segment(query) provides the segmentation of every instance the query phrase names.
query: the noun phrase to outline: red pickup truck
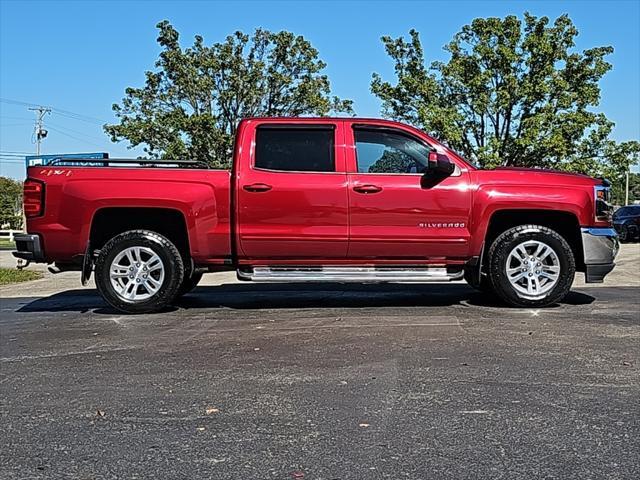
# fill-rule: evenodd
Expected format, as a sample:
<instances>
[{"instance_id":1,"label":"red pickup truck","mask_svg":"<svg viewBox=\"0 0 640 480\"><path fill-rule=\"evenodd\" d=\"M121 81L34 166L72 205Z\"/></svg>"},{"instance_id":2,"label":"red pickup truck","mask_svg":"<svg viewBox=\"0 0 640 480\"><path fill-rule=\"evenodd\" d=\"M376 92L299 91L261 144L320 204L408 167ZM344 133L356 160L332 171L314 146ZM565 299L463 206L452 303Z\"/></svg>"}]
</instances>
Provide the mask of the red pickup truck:
<instances>
[{"instance_id":1,"label":"red pickup truck","mask_svg":"<svg viewBox=\"0 0 640 480\"><path fill-rule=\"evenodd\" d=\"M335 118L257 118L242 120L237 129L232 171L209 169L195 162L119 160L82 160L82 166L61 161L53 165L29 167L24 187L24 204L29 234L17 235L15 256L28 261L54 263L52 271L79 270L84 284L94 270L97 288L107 302L121 311L136 313L158 311L195 287L205 271L236 270L239 280L258 282L437 282L464 279L477 289L494 292L510 305L538 307L559 302L569 291L576 271L585 272L586 282L600 282L613 267L619 243L611 224L607 182L569 173L517 168L479 169L425 133L407 125L379 119Z\"/></svg>"}]
</instances>

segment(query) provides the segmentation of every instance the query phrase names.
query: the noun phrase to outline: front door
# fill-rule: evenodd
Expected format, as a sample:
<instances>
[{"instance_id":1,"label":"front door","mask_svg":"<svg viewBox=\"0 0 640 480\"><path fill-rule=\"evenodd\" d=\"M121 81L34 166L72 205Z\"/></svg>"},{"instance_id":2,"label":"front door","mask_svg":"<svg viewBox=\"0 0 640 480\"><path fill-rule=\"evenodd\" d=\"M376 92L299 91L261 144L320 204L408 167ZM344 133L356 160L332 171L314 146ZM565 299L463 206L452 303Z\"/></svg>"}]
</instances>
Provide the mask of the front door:
<instances>
[{"instance_id":1,"label":"front door","mask_svg":"<svg viewBox=\"0 0 640 480\"><path fill-rule=\"evenodd\" d=\"M469 248L469 224L471 196L468 186L468 173L458 165L454 174L434 184L426 185L422 180L422 174L428 163L428 154L432 148L425 140L400 129L362 125L344 130L347 140L351 139L355 147L348 156L349 174L350 230L349 259L400 260L404 261L447 258L451 259L467 257Z\"/></svg>"},{"instance_id":2,"label":"front door","mask_svg":"<svg viewBox=\"0 0 640 480\"><path fill-rule=\"evenodd\" d=\"M237 200L239 248L241 259L258 259L267 260L271 263L302 263L314 259L346 259L348 243L348 211L347 178L344 165L344 142L337 139L342 135L341 122L323 125L309 124L288 125L279 123L259 125L255 130L255 146L237 181Z\"/></svg>"}]
</instances>

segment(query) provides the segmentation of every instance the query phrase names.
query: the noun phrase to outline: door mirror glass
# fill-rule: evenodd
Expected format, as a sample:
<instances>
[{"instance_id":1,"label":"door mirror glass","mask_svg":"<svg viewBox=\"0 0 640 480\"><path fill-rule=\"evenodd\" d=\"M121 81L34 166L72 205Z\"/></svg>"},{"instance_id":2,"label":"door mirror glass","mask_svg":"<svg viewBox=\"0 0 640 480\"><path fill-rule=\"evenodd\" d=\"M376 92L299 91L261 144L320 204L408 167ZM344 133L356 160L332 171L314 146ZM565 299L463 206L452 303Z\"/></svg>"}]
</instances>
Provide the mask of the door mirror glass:
<instances>
[{"instance_id":1,"label":"door mirror glass","mask_svg":"<svg viewBox=\"0 0 640 480\"><path fill-rule=\"evenodd\" d=\"M449 176L453 174L455 170L455 164L451 162L447 155L439 153L435 151L429 152L429 158L428 167L424 174L430 176Z\"/></svg>"}]
</instances>

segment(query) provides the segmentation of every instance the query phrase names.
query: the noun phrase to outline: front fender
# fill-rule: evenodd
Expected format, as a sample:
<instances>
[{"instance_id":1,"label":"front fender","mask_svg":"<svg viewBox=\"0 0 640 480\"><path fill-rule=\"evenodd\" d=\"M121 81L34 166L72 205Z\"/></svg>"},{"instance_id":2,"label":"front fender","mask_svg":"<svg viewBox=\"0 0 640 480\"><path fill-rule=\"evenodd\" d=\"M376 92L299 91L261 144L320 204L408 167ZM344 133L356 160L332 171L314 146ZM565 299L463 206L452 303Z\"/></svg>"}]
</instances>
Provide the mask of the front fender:
<instances>
[{"instance_id":1,"label":"front fender","mask_svg":"<svg viewBox=\"0 0 640 480\"><path fill-rule=\"evenodd\" d=\"M581 225L589 225L591 220L589 212L593 212L593 196L582 187L566 186L554 188L548 185L502 185L481 185L475 192L470 226L472 239L471 252L475 255L479 255L486 237L491 218L496 212L510 210L508 211L523 210L523 224L527 223L526 210L563 212L573 214Z\"/></svg>"}]
</instances>

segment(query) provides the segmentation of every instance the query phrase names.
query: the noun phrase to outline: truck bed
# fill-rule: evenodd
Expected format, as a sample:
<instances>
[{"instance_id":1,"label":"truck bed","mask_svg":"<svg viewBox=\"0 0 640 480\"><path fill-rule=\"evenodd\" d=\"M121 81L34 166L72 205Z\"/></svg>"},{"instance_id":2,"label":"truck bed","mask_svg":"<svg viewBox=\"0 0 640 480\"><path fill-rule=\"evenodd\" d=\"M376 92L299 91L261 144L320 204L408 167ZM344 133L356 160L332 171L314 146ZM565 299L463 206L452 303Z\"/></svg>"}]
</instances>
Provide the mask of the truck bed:
<instances>
[{"instance_id":1,"label":"truck bed","mask_svg":"<svg viewBox=\"0 0 640 480\"><path fill-rule=\"evenodd\" d=\"M29 231L43 239L41 247L45 260L54 260L58 263L73 262L87 250L91 229L108 229L104 222L123 221L143 225L145 216L152 214L154 209L171 210L180 215L186 225L191 254L196 263L221 263L231 254L230 237L230 172L226 170L138 166L125 166L33 166L28 169L28 178L42 181L44 185L44 212L39 216L29 219Z\"/></svg>"}]
</instances>

